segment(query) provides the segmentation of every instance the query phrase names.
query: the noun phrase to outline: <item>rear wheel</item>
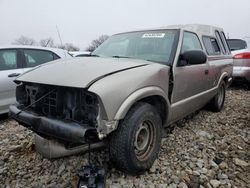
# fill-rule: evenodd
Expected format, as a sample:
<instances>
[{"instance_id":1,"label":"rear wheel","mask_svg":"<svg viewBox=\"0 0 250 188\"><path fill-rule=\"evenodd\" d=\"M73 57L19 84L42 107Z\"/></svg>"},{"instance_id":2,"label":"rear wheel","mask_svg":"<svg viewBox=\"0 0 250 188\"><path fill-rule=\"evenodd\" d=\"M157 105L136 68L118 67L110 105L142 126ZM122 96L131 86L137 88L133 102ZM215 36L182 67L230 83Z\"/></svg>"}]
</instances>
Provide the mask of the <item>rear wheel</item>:
<instances>
[{"instance_id":1,"label":"rear wheel","mask_svg":"<svg viewBox=\"0 0 250 188\"><path fill-rule=\"evenodd\" d=\"M115 132L111 135L110 144L110 152L111 158L113 162L118 169L131 174L140 174L144 172L151 167L153 163L157 157L160 149L161 137L161 129L162 125L160 116L156 110L152 105L145 103L138 103L129 111L125 118L120 124Z\"/></svg>"},{"instance_id":2,"label":"rear wheel","mask_svg":"<svg viewBox=\"0 0 250 188\"><path fill-rule=\"evenodd\" d=\"M219 85L221 86L219 87L217 95L210 101L209 106L211 110L211 111L216 112L217 112L221 111L224 105L225 98L226 88L225 82L223 82Z\"/></svg>"}]
</instances>

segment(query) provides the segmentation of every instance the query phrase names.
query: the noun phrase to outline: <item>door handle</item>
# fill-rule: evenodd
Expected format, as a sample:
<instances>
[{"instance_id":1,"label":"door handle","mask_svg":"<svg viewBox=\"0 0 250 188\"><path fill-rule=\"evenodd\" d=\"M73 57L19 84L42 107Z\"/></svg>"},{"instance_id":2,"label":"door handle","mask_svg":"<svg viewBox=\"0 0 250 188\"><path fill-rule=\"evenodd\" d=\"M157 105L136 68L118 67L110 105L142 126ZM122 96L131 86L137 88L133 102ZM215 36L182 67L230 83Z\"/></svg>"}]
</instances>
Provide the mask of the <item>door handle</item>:
<instances>
[{"instance_id":1,"label":"door handle","mask_svg":"<svg viewBox=\"0 0 250 188\"><path fill-rule=\"evenodd\" d=\"M16 77L20 75L20 73L11 73L13 74L9 74L8 77Z\"/></svg>"},{"instance_id":2,"label":"door handle","mask_svg":"<svg viewBox=\"0 0 250 188\"><path fill-rule=\"evenodd\" d=\"M205 75L209 74L209 70L205 70Z\"/></svg>"}]
</instances>

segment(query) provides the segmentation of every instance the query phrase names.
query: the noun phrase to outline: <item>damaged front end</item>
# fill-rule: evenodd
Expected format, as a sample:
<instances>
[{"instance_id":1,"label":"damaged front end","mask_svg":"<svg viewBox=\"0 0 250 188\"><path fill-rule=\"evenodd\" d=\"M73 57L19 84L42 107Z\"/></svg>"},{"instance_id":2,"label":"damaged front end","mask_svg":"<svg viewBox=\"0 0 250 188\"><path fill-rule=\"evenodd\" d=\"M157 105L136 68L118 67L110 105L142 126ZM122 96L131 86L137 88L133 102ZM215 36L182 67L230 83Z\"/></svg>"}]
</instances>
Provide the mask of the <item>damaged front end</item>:
<instances>
[{"instance_id":1,"label":"damaged front end","mask_svg":"<svg viewBox=\"0 0 250 188\"><path fill-rule=\"evenodd\" d=\"M97 95L81 88L75 88L56 86L23 82L23 83L17 86L16 92L16 96L18 104L10 106L10 116L16 120L22 125L30 129L39 135L43 137L53 138L66 143L79 144L83 144L90 140L93 141L98 141L98 118L100 118L100 107Z\"/></svg>"}]
</instances>

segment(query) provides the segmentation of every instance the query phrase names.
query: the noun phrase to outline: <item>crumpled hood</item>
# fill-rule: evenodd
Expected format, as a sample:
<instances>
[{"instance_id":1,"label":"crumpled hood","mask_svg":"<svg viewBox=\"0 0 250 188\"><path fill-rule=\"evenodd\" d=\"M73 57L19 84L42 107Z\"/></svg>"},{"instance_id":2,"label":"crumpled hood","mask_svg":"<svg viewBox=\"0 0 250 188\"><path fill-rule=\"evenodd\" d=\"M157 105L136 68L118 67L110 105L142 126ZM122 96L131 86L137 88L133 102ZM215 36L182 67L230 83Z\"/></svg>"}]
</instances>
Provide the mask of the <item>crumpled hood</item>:
<instances>
[{"instance_id":1,"label":"crumpled hood","mask_svg":"<svg viewBox=\"0 0 250 188\"><path fill-rule=\"evenodd\" d=\"M79 57L77 58L59 60L36 67L30 71L28 71L17 78L16 81L20 81L36 83L52 85L56 85L60 86L71 87L85 88L89 86L94 82L102 78L111 74L129 69L147 65L151 63L146 61L141 60L118 58L111 58L89 57Z\"/></svg>"}]
</instances>

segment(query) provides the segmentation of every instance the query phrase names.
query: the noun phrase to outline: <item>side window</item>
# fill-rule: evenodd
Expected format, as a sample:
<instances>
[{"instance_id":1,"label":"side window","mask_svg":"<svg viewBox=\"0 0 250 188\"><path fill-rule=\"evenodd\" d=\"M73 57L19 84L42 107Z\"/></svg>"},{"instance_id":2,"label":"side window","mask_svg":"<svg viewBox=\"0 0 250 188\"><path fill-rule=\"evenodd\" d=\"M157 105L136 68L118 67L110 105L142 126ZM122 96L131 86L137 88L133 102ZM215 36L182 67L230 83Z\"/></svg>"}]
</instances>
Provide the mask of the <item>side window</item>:
<instances>
[{"instance_id":1,"label":"side window","mask_svg":"<svg viewBox=\"0 0 250 188\"><path fill-rule=\"evenodd\" d=\"M24 49L23 51L25 56L27 67L32 67L37 66L44 63L54 60L54 58L52 52L48 51L41 50L29 49Z\"/></svg>"},{"instance_id":2,"label":"side window","mask_svg":"<svg viewBox=\"0 0 250 188\"><path fill-rule=\"evenodd\" d=\"M17 69L17 51L15 50L11 50L11 49L9 50L0 50L0 71L2 70L6 70Z\"/></svg>"},{"instance_id":3,"label":"side window","mask_svg":"<svg viewBox=\"0 0 250 188\"><path fill-rule=\"evenodd\" d=\"M220 45L224 55L226 52L226 50L221 38L221 37L218 31L215 31L215 35L217 40L218 40Z\"/></svg>"},{"instance_id":4,"label":"side window","mask_svg":"<svg viewBox=\"0 0 250 188\"><path fill-rule=\"evenodd\" d=\"M182 53L186 51L193 50L202 50L201 44L199 39L197 35L193 33L188 32L184 32L182 47L181 52Z\"/></svg>"},{"instance_id":5,"label":"side window","mask_svg":"<svg viewBox=\"0 0 250 188\"><path fill-rule=\"evenodd\" d=\"M219 55L221 54L220 49L218 43L216 39L212 37L203 36L203 42L205 47L208 54L209 55Z\"/></svg>"},{"instance_id":6,"label":"side window","mask_svg":"<svg viewBox=\"0 0 250 188\"><path fill-rule=\"evenodd\" d=\"M224 32L221 32L220 34L222 38L222 41L225 47L227 54L230 54L230 51L229 46L226 39Z\"/></svg>"},{"instance_id":7,"label":"side window","mask_svg":"<svg viewBox=\"0 0 250 188\"><path fill-rule=\"evenodd\" d=\"M53 53L53 60L54 60L61 58L57 55Z\"/></svg>"}]
</instances>

